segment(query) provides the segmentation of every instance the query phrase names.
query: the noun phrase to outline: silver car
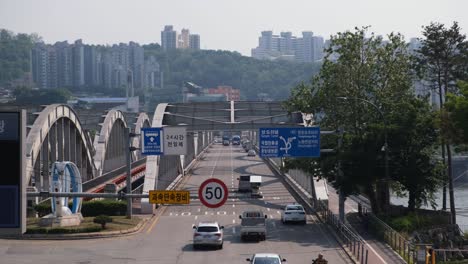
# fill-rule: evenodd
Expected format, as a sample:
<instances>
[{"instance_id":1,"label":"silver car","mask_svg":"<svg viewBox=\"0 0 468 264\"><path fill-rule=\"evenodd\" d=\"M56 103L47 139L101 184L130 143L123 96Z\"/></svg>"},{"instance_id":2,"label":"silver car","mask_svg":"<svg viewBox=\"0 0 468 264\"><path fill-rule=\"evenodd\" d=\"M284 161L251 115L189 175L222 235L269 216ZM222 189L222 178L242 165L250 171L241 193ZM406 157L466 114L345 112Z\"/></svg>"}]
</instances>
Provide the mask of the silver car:
<instances>
[{"instance_id":1,"label":"silver car","mask_svg":"<svg viewBox=\"0 0 468 264\"><path fill-rule=\"evenodd\" d=\"M223 231L224 227L219 225L217 222L201 222L197 226L193 226L194 231L193 238L193 244L194 250L200 246L214 246L219 249L223 249Z\"/></svg>"},{"instance_id":2,"label":"silver car","mask_svg":"<svg viewBox=\"0 0 468 264\"><path fill-rule=\"evenodd\" d=\"M256 254L255 254L250 258L245 259L250 262L252 264L281 264L287 261L278 254L274 253L258 253Z\"/></svg>"}]
</instances>

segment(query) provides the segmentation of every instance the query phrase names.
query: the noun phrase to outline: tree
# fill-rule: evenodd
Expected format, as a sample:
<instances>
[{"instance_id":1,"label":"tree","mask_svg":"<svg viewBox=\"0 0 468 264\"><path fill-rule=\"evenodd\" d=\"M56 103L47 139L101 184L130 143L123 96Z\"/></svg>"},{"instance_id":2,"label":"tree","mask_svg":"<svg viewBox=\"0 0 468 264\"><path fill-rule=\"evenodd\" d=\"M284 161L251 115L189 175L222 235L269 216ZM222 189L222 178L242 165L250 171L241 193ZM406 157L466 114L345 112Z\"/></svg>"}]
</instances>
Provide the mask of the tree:
<instances>
[{"instance_id":1,"label":"tree","mask_svg":"<svg viewBox=\"0 0 468 264\"><path fill-rule=\"evenodd\" d=\"M450 126L444 129L450 131L450 137L455 138L457 143L468 144L468 123L466 119L468 115L468 82L461 81L458 82L459 94L448 93L447 97L447 101L445 105L448 114Z\"/></svg>"},{"instance_id":2,"label":"tree","mask_svg":"<svg viewBox=\"0 0 468 264\"><path fill-rule=\"evenodd\" d=\"M304 159L288 162L289 166L300 167L312 174L320 169L320 175L334 180L333 185L345 195L363 192L369 197L373 212L380 213L390 205L383 195L387 184L385 176L385 152L381 150L384 143L384 136L388 134L390 148L389 153L393 180L400 180L405 189L412 192L412 200L426 200L432 191L426 184L433 184L429 181L420 183L423 192L418 192L399 178L394 176L396 171L403 171L398 166L403 166L403 162L397 162L405 147L410 148L419 143L415 138L422 137L428 143L432 137L425 129L418 134L416 130L423 120L428 121L420 116L429 108L415 98L412 92L411 71L411 60L402 36L398 34L389 34L386 42L372 33L368 35L368 26L351 32L339 33L331 38L330 46L326 51L326 56L319 74L310 85L300 85L294 88L291 96L285 104L289 111L312 111L321 119L316 119L321 127L325 127L329 130L340 128L345 131L341 148L337 149L336 138L326 143L333 144L338 151L338 155L322 157L318 160ZM437 176L431 170L422 172L424 166L432 163L429 151L423 155L424 159L413 171L420 174L420 178ZM409 129L403 125L410 120L415 124ZM341 167L337 164L341 164L342 177L335 176ZM406 139L399 136L406 133ZM412 116L408 113L418 113Z\"/></svg>"},{"instance_id":3,"label":"tree","mask_svg":"<svg viewBox=\"0 0 468 264\"><path fill-rule=\"evenodd\" d=\"M418 51L417 62L417 68L422 79L428 82L438 93L439 97L441 124L446 123L444 111L444 103L446 100L446 95L450 92L457 92L455 84L458 77L466 70L466 66L464 62L464 54L466 54L466 45L465 40L466 36L460 33L460 28L455 21L450 28L446 28L444 24L431 22L430 25L423 27L423 32L424 39L422 39L421 47ZM447 167L446 180L449 184L450 205L452 218L452 223L456 224L456 217L452 173L452 157L450 145L454 142L453 138L443 136L449 135L442 128L441 132L442 158L445 164L445 150L447 153ZM443 203L443 208L446 209L446 192L444 186Z\"/></svg>"},{"instance_id":4,"label":"tree","mask_svg":"<svg viewBox=\"0 0 468 264\"><path fill-rule=\"evenodd\" d=\"M441 185L442 181L441 167L438 160L433 158L434 150L434 142L437 142L437 138L436 125L434 121L436 114L432 112L425 98L416 98L414 97L399 103L401 111L398 112L398 118L394 119L395 132L392 136L392 147L397 155L394 155L392 162L393 166L392 177L396 183L394 186L397 194L408 193L408 210L412 211L424 204L429 204L435 209L434 194Z\"/></svg>"},{"instance_id":5,"label":"tree","mask_svg":"<svg viewBox=\"0 0 468 264\"><path fill-rule=\"evenodd\" d=\"M100 216L96 216L93 220L93 222L101 225L102 229L105 229L106 224L110 222L112 222L112 218L110 216L106 215L98 215Z\"/></svg>"},{"instance_id":6,"label":"tree","mask_svg":"<svg viewBox=\"0 0 468 264\"><path fill-rule=\"evenodd\" d=\"M30 51L33 45L33 43L39 39L36 35L18 34L16 35L13 33L4 29L0 29L0 84L6 84L10 81L20 77L25 73L31 71L29 70L30 64Z\"/></svg>"}]
</instances>

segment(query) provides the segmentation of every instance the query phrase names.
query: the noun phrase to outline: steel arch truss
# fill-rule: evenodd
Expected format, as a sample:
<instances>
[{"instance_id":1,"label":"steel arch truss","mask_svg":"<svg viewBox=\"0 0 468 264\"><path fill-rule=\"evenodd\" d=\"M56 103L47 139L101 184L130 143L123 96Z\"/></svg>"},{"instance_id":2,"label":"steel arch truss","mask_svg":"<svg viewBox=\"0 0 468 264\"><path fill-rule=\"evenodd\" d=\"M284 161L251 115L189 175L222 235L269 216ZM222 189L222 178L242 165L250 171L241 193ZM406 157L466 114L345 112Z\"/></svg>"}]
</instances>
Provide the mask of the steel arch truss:
<instances>
[{"instance_id":1,"label":"steel arch truss","mask_svg":"<svg viewBox=\"0 0 468 264\"><path fill-rule=\"evenodd\" d=\"M151 126L149 118L147 114L145 113L140 113L135 124L135 128L134 133L137 135L141 134L141 129L146 127L150 127ZM132 139L132 146L137 148L137 150L132 152L132 155L133 161L139 160L139 159L143 158L139 149L142 147L140 146L141 142L140 137L136 136Z\"/></svg>"},{"instance_id":2,"label":"steel arch truss","mask_svg":"<svg viewBox=\"0 0 468 264\"><path fill-rule=\"evenodd\" d=\"M166 106L163 125L185 125L189 131L206 131L239 130L256 130L261 127L281 127L302 126L302 117L299 112L289 113L284 109L280 102L225 101L227 102L212 102L181 104L171 104Z\"/></svg>"},{"instance_id":3,"label":"steel arch truss","mask_svg":"<svg viewBox=\"0 0 468 264\"><path fill-rule=\"evenodd\" d=\"M83 182L96 177L96 171L92 157L93 148L87 133L84 131L77 115L73 109L66 105L59 104L47 105L44 110L34 115L38 115L31 127L26 140L26 179L29 186L34 185L40 191L45 191L49 189L49 179L50 169L49 165L57 161L70 161L76 164L80 170L81 177Z\"/></svg>"},{"instance_id":4,"label":"steel arch truss","mask_svg":"<svg viewBox=\"0 0 468 264\"><path fill-rule=\"evenodd\" d=\"M93 159L96 167L97 173L99 176L105 173L125 165L126 158L125 157L125 139L124 134L127 124L121 111L117 110L111 110L104 116L104 120L101 124L101 129L99 134L95 136L94 145L96 152Z\"/></svg>"}]
</instances>

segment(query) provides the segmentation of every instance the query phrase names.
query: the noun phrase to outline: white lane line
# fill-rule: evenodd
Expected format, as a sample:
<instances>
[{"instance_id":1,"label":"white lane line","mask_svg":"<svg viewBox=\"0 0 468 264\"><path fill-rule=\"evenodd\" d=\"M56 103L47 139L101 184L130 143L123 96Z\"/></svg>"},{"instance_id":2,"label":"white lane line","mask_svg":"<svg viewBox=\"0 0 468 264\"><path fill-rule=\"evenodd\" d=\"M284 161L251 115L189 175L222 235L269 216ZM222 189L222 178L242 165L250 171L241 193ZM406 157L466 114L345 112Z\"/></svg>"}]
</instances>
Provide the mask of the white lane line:
<instances>
[{"instance_id":1,"label":"white lane line","mask_svg":"<svg viewBox=\"0 0 468 264\"><path fill-rule=\"evenodd\" d=\"M267 211L270 211L272 209L268 208L267 207Z\"/></svg>"},{"instance_id":2,"label":"white lane line","mask_svg":"<svg viewBox=\"0 0 468 264\"><path fill-rule=\"evenodd\" d=\"M235 224L235 219L234 220L233 218L232 223Z\"/></svg>"},{"instance_id":3,"label":"white lane line","mask_svg":"<svg viewBox=\"0 0 468 264\"><path fill-rule=\"evenodd\" d=\"M198 208L198 212L202 211L201 210L201 208Z\"/></svg>"},{"instance_id":4,"label":"white lane line","mask_svg":"<svg viewBox=\"0 0 468 264\"><path fill-rule=\"evenodd\" d=\"M235 204L233 204L232 207L235 207Z\"/></svg>"},{"instance_id":5,"label":"white lane line","mask_svg":"<svg viewBox=\"0 0 468 264\"><path fill-rule=\"evenodd\" d=\"M235 215L235 212L233 210L233 215Z\"/></svg>"},{"instance_id":6,"label":"white lane line","mask_svg":"<svg viewBox=\"0 0 468 264\"><path fill-rule=\"evenodd\" d=\"M197 220L198 216L195 216L195 220Z\"/></svg>"},{"instance_id":7,"label":"white lane line","mask_svg":"<svg viewBox=\"0 0 468 264\"><path fill-rule=\"evenodd\" d=\"M205 211L205 215L208 215L208 211Z\"/></svg>"},{"instance_id":8,"label":"white lane line","mask_svg":"<svg viewBox=\"0 0 468 264\"><path fill-rule=\"evenodd\" d=\"M232 233L235 234L236 232L236 228L234 226L232 229Z\"/></svg>"},{"instance_id":9,"label":"white lane line","mask_svg":"<svg viewBox=\"0 0 468 264\"><path fill-rule=\"evenodd\" d=\"M280 211L277 211L278 214L281 214Z\"/></svg>"},{"instance_id":10,"label":"white lane line","mask_svg":"<svg viewBox=\"0 0 468 264\"><path fill-rule=\"evenodd\" d=\"M273 219L273 215L270 215L270 218Z\"/></svg>"}]
</instances>

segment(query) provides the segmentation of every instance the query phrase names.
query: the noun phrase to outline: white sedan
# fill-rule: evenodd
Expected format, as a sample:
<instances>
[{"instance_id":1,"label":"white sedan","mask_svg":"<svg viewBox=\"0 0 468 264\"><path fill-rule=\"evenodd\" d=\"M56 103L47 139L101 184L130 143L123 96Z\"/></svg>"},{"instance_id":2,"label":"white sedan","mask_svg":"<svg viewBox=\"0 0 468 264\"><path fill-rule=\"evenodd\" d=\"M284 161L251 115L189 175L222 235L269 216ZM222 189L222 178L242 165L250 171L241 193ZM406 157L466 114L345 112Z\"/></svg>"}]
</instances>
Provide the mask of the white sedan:
<instances>
[{"instance_id":1,"label":"white sedan","mask_svg":"<svg viewBox=\"0 0 468 264\"><path fill-rule=\"evenodd\" d=\"M273 253L256 253L250 258L245 259L250 262L252 264L281 264L286 262L286 259L282 258L279 254Z\"/></svg>"},{"instance_id":2,"label":"white sedan","mask_svg":"<svg viewBox=\"0 0 468 264\"><path fill-rule=\"evenodd\" d=\"M304 209L302 205L296 204L288 204L290 205L286 205L284 210L282 213L282 221L283 223L292 222L297 222L301 223L306 224L306 214Z\"/></svg>"}]
</instances>

